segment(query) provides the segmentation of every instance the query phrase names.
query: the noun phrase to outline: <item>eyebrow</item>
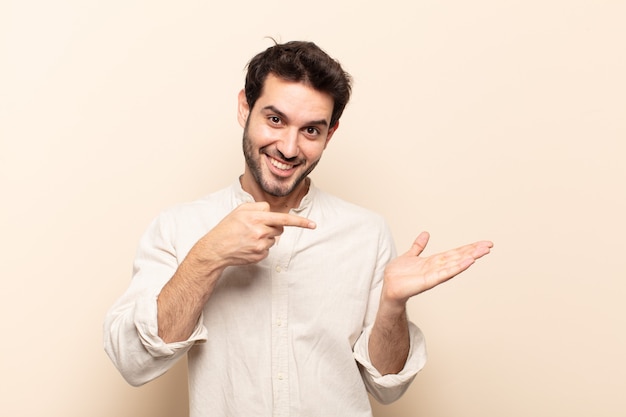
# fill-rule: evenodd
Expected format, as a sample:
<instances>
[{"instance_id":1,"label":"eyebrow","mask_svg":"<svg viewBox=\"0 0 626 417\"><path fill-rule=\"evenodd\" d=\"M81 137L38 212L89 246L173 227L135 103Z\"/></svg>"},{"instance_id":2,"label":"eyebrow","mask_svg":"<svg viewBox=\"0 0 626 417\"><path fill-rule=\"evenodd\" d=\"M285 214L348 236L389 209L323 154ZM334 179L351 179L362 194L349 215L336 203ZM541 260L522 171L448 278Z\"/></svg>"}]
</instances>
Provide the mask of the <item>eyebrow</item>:
<instances>
[{"instance_id":1,"label":"eyebrow","mask_svg":"<svg viewBox=\"0 0 626 417\"><path fill-rule=\"evenodd\" d=\"M289 119L286 114L281 111L274 106L273 105L264 106L262 110L268 110L274 113L275 113L282 118L286 120L288 120ZM322 119L318 120L314 120L307 123L307 125L317 125L328 126L328 121L325 119Z\"/></svg>"}]
</instances>

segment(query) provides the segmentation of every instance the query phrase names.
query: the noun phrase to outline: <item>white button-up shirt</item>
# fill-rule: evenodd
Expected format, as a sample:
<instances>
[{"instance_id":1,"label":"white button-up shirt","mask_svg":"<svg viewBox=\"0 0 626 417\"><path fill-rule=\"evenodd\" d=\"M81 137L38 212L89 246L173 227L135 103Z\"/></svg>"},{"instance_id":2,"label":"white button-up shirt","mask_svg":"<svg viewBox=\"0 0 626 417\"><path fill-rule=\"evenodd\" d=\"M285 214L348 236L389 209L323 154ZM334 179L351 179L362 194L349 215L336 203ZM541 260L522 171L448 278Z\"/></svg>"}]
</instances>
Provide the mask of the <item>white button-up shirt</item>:
<instances>
[{"instance_id":1,"label":"white button-up shirt","mask_svg":"<svg viewBox=\"0 0 626 417\"><path fill-rule=\"evenodd\" d=\"M180 205L164 212L154 221L140 242L130 287L108 312L105 321L105 349L124 377L133 385L143 384L164 373L184 354L188 354L190 417L223 416L288 416L351 417L372 415L366 390L383 403L392 402L403 393L425 362L426 356L423 336L417 327L410 322L411 350L404 369L398 374L381 376L369 361L368 340L377 310L385 265L395 256L393 241L383 217L322 192L311 185L300 206L291 212L317 222L316 230L287 227L265 259L257 264L226 268L188 341L168 343L158 337L156 300L160 291L194 244L238 205L254 200L236 181L232 186L192 203Z\"/></svg>"}]
</instances>

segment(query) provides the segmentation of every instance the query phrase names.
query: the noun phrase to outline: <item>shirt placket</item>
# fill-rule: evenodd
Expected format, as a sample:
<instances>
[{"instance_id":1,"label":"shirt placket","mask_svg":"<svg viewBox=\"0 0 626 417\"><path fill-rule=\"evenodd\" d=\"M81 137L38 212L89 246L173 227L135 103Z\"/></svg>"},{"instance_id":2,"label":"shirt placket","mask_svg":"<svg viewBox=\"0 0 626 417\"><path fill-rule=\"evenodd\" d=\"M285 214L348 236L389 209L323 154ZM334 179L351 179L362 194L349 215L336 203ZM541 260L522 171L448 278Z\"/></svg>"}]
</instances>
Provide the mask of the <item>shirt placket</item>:
<instances>
[{"instance_id":1,"label":"shirt placket","mask_svg":"<svg viewBox=\"0 0 626 417\"><path fill-rule=\"evenodd\" d=\"M273 416L278 417L288 416L290 407L289 398L290 389L289 384L289 356L288 311L289 301L287 271L288 263L288 254L282 253L278 249L278 256L273 257L272 272L272 370L274 409ZM288 245L278 245L281 246L288 247ZM288 243L280 241L281 244Z\"/></svg>"},{"instance_id":2,"label":"shirt placket","mask_svg":"<svg viewBox=\"0 0 626 417\"><path fill-rule=\"evenodd\" d=\"M284 232L277 240L275 245L270 252L271 265L270 269L272 284L272 380L274 405L273 410L273 417L282 417L289 416L292 404L290 402L291 384L296 384L289 372L290 343L289 336L289 268L299 236L302 232L302 228L285 228ZM292 209L291 213L306 217L310 208L306 196L302 206L298 211Z\"/></svg>"}]
</instances>

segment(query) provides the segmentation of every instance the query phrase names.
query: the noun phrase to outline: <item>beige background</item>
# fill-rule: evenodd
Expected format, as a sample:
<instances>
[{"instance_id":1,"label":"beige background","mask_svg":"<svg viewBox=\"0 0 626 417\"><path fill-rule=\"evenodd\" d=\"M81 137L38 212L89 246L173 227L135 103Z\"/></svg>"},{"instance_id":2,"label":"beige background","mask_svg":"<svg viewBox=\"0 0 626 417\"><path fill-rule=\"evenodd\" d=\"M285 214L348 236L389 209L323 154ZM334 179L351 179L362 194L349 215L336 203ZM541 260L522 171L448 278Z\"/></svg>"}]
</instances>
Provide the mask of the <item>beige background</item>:
<instances>
[{"instance_id":1,"label":"beige background","mask_svg":"<svg viewBox=\"0 0 626 417\"><path fill-rule=\"evenodd\" d=\"M137 240L151 219L166 206L196 198L230 183L243 169L235 104L247 59L270 44L264 37L313 40L339 59L355 78L353 101L313 178L319 186L387 216L402 252L421 229L432 232L430 253L479 239L492 239L497 244L492 254L456 280L410 301L410 314L426 333L431 360L404 397L392 406L375 406L376 416L433 417L623 416L626 409L626 286L625 157L626 121L626 4L622 1L359 1L274 2L5 0L0 3L0 71L1 291L0 414L10 416L170 417L187 415L185 370L181 365L159 380L138 389L125 384L102 350L101 323L106 310L127 286Z\"/></svg>"}]
</instances>

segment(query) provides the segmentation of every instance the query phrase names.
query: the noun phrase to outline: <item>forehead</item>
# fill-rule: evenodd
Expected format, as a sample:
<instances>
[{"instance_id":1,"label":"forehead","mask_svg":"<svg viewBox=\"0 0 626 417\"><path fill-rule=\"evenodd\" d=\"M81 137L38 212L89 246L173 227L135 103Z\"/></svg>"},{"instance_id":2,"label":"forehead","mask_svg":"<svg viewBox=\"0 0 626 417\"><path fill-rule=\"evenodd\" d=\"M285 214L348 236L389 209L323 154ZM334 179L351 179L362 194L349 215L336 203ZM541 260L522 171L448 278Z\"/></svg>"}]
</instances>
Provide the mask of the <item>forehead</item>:
<instances>
[{"instance_id":1,"label":"forehead","mask_svg":"<svg viewBox=\"0 0 626 417\"><path fill-rule=\"evenodd\" d=\"M263 109L270 106L278 109L282 112L291 117L302 117L311 120L326 120L329 124L334 104L330 94L316 90L307 84L301 82L287 81L272 74L268 74L263 86L262 92L254 106L259 109Z\"/></svg>"}]
</instances>

